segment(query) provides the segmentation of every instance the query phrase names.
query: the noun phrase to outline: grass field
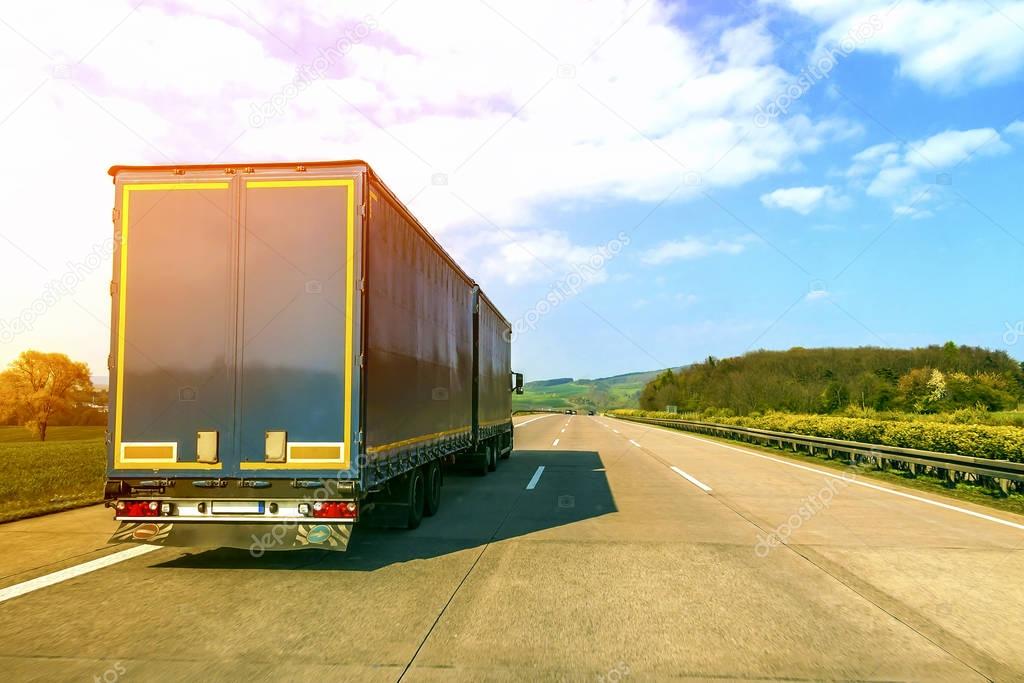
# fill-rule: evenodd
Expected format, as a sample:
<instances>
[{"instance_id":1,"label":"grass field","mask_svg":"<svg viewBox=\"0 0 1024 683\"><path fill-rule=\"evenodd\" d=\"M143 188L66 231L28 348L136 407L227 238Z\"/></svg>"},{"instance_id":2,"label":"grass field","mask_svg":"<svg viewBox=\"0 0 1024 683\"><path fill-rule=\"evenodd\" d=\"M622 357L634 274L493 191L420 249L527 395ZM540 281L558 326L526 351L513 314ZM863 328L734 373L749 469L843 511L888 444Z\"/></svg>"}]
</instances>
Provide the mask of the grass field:
<instances>
[{"instance_id":1,"label":"grass field","mask_svg":"<svg viewBox=\"0 0 1024 683\"><path fill-rule=\"evenodd\" d=\"M66 440L21 440L8 430L26 431L17 427L0 429L0 522L76 507L101 501L105 476L105 451L102 427L78 427L54 428L53 438L60 436Z\"/></svg>"},{"instance_id":2,"label":"grass field","mask_svg":"<svg viewBox=\"0 0 1024 683\"><path fill-rule=\"evenodd\" d=\"M71 441L97 439L102 439L106 428L102 426L58 426L48 428L46 443L62 441ZM38 437L24 427L16 426L0 426L0 444L13 443L39 443Z\"/></svg>"}]
</instances>

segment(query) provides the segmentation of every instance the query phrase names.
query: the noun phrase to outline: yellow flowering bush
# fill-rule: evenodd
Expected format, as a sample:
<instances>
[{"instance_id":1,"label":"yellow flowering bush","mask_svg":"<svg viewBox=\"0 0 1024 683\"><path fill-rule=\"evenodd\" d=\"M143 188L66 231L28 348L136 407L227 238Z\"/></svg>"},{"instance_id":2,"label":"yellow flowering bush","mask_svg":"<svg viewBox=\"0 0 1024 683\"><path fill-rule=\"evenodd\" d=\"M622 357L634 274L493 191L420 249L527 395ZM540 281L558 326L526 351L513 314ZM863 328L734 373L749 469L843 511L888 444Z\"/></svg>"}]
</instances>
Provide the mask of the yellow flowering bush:
<instances>
[{"instance_id":1,"label":"yellow flowering bush","mask_svg":"<svg viewBox=\"0 0 1024 683\"><path fill-rule=\"evenodd\" d=\"M702 421L759 429L924 450L986 458L1024 462L1024 429L1018 427L944 423L929 421L889 421L824 415L768 413L760 416L706 418ZM672 413L629 409L609 411L611 415L675 419L688 417Z\"/></svg>"}]
</instances>

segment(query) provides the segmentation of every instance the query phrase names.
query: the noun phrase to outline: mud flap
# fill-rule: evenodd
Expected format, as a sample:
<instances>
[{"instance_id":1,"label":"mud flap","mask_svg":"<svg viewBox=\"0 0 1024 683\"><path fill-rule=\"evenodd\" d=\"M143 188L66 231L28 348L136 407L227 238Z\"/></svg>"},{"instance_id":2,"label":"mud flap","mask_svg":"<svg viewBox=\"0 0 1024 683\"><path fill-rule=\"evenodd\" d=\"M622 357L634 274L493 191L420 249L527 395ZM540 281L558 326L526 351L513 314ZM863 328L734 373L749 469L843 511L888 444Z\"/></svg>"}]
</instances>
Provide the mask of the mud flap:
<instances>
[{"instance_id":1,"label":"mud flap","mask_svg":"<svg viewBox=\"0 0 1024 683\"><path fill-rule=\"evenodd\" d=\"M310 548L338 551L346 551L351 536L352 524L323 523L283 523L269 524L208 522L122 522L107 543L121 543L128 542L177 547L229 547L245 549L257 557L269 551L279 551Z\"/></svg>"}]
</instances>

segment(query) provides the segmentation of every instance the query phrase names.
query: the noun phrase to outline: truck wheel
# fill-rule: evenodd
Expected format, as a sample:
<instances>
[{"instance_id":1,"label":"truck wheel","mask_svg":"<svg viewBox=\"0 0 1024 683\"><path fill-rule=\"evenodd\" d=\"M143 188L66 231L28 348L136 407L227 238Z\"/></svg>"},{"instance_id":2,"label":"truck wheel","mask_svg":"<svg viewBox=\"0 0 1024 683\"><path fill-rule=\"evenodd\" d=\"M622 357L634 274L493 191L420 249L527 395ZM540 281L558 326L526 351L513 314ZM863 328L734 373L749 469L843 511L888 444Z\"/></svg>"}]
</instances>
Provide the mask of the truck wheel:
<instances>
[{"instance_id":1,"label":"truck wheel","mask_svg":"<svg viewBox=\"0 0 1024 683\"><path fill-rule=\"evenodd\" d=\"M493 443L487 446L488 459L488 463L487 468L489 472L494 472L497 468L497 463L498 459L497 454L497 448Z\"/></svg>"},{"instance_id":2,"label":"truck wheel","mask_svg":"<svg viewBox=\"0 0 1024 683\"><path fill-rule=\"evenodd\" d=\"M435 461L428 465L426 469L425 486L425 495L424 516L432 516L436 514L439 508L441 500L442 472L440 465Z\"/></svg>"},{"instance_id":3,"label":"truck wheel","mask_svg":"<svg viewBox=\"0 0 1024 683\"><path fill-rule=\"evenodd\" d=\"M421 468L416 468L409 473L407 482L408 490L408 515L406 527L409 530L418 528L423 517L425 493L425 484L423 472Z\"/></svg>"}]
</instances>

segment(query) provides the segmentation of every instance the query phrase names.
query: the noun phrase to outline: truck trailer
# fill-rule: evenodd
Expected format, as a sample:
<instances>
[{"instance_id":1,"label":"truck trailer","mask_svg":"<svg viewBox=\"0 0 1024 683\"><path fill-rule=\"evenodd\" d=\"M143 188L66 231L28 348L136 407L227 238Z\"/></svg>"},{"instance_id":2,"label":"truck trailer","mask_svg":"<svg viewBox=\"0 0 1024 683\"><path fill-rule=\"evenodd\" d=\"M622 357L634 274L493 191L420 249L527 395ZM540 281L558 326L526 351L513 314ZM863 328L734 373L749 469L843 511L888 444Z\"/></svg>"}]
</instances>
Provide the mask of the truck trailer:
<instances>
[{"instance_id":1,"label":"truck trailer","mask_svg":"<svg viewBox=\"0 0 1024 683\"><path fill-rule=\"evenodd\" d=\"M106 502L121 523L110 542L247 548L254 553L302 548L346 550L354 524L363 520L414 528L439 509L446 467L457 466L485 475L512 452L511 392L522 392L522 375L510 371L511 326L485 294L363 161L155 166L114 166L109 171L115 185L110 384Z\"/></svg>"}]
</instances>

